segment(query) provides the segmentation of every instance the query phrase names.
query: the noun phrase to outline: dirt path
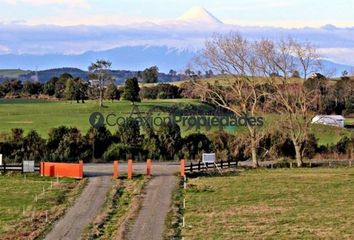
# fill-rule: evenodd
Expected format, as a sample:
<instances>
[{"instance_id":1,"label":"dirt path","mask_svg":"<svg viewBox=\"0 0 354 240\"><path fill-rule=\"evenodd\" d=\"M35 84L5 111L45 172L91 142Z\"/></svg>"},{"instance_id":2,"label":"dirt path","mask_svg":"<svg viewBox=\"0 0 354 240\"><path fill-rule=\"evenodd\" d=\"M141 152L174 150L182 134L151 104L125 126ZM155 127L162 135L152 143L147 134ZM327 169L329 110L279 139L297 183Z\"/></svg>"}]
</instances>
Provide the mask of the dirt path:
<instances>
[{"instance_id":1,"label":"dirt path","mask_svg":"<svg viewBox=\"0 0 354 240\"><path fill-rule=\"evenodd\" d=\"M85 228L94 218L99 212L105 201L106 195L112 184L110 178L111 178L113 169L112 164L84 164L84 170L85 176L89 177L89 181L87 185L72 207L68 210L64 217L57 222L50 233L46 236L45 240L50 240L69 239L67 240L80 239L81 234ZM164 223L171 201L171 194L175 185L177 184L177 178L172 174L179 170L178 164L164 163L153 163L152 170L153 178L146 188L146 195L144 196L142 208L139 212L135 223L131 226L129 238L134 240L147 239L160 239L164 229ZM134 173L144 174L146 171L146 167L145 163L134 163ZM126 173L126 164L120 164L119 169L120 173Z\"/></svg>"},{"instance_id":2,"label":"dirt path","mask_svg":"<svg viewBox=\"0 0 354 240\"><path fill-rule=\"evenodd\" d=\"M88 184L85 188L82 193L76 201L74 205L69 209L64 217L56 223L51 232L46 236L45 240L50 240L69 239L67 240L79 239L82 232L86 226L97 215L105 200L105 196L111 185L111 181L109 176L98 176L90 178Z\"/></svg>"},{"instance_id":3,"label":"dirt path","mask_svg":"<svg viewBox=\"0 0 354 240\"><path fill-rule=\"evenodd\" d=\"M142 206L139 212L135 222L129 229L127 239L132 240L138 240L142 239L147 240L158 240L162 239L162 235L164 230L165 224L165 220L170 207L171 201L172 192L175 187L177 183L177 177L171 174L154 176L148 184L146 188L146 193L143 199Z\"/></svg>"}]
</instances>

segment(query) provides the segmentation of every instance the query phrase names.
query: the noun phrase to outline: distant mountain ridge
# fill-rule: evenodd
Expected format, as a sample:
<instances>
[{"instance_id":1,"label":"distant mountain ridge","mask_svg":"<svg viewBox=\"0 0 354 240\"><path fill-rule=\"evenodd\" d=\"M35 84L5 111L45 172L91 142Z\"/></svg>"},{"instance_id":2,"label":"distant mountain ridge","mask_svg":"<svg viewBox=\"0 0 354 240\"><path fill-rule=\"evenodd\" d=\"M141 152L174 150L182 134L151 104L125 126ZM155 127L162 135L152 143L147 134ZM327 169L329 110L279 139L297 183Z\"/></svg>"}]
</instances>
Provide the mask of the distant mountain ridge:
<instances>
[{"instance_id":1,"label":"distant mountain ridge","mask_svg":"<svg viewBox=\"0 0 354 240\"><path fill-rule=\"evenodd\" d=\"M69 73L71 75L75 78L81 78L85 80L89 80L88 72L77 68L71 68L65 67L63 68L59 68L49 69L41 71L32 71L17 69L12 69L0 70L0 82L7 80L17 79L22 81L33 80L38 76L38 81L43 83L47 81L53 77L58 77L65 73ZM123 70L112 70L111 73L117 84L123 84L127 78L135 77L138 75L138 71ZM159 73L158 78L159 82L167 82L176 81L180 80L180 76L176 75L172 75L164 73Z\"/></svg>"}]
</instances>

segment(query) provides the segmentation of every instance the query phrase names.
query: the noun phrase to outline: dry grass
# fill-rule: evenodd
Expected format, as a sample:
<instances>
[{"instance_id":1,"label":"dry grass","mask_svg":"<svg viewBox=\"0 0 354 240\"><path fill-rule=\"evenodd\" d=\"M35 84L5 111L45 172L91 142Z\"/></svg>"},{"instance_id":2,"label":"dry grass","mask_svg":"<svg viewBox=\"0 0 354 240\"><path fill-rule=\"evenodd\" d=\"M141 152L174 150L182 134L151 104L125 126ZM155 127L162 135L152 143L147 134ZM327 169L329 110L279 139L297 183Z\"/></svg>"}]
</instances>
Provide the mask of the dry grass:
<instances>
[{"instance_id":1,"label":"dry grass","mask_svg":"<svg viewBox=\"0 0 354 240\"><path fill-rule=\"evenodd\" d=\"M0 182L1 186L0 193L0 211L1 215L0 220L1 225L0 229L1 239L35 239L41 236L50 229L54 222L62 216L67 208L72 204L83 188L86 182L85 180L81 181L77 181L72 179L64 179L59 183L55 183L55 179L44 177L40 177L37 175L28 175L25 179L24 175L17 174L0 176ZM53 180L53 186L51 183Z\"/></svg>"}]
</instances>

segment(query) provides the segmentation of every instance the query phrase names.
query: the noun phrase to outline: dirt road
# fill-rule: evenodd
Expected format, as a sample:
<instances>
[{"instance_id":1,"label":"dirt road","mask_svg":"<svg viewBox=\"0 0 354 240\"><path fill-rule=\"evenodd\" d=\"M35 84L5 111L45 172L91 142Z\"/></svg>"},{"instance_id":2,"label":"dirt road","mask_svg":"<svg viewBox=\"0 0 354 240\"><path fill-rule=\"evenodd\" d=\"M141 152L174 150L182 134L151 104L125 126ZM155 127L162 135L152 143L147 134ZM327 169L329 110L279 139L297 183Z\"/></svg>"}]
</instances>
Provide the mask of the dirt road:
<instances>
[{"instance_id":1,"label":"dirt road","mask_svg":"<svg viewBox=\"0 0 354 240\"><path fill-rule=\"evenodd\" d=\"M109 176L99 176L95 177L91 177L87 185L80 196L75 202L73 206L69 209L64 217L56 223L54 227L51 232L47 235L45 239L47 240L70 239L80 239L80 236L85 227L89 224L98 213L104 202L106 194L109 189L111 185L111 181Z\"/></svg>"},{"instance_id":2,"label":"dirt road","mask_svg":"<svg viewBox=\"0 0 354 240\"><path fill-rule=\"evenodd\" d=\"M67 212L64 217L57 222L50 233L46 237L47 240L62 239L79 239L81 234L84 229L94 218L98 213L105 201L106 194L111 186L111 178L113 170L112 164L84 164L84 172L85 176L89 177L89 181L82 193L71 208ZM164 163L153 163L152 170L153 178L149 183L146 189L146 194L143 199L143 205L138 215L136 222L132 226L129 237L134 240L145 239L160 239L164 228L164 221L170 205L171 197L171 193L178 180L172 174L178 170L178 164ZM134 163L134 172L144 174L146 170L146 163ZM127 164L119 164L119 174L126 173ZM139 226L145 226L141 230Z\"/></svg>"},{"instance_id":3,"label":"dirt road","mask_svg":"<svg viewBox=\"0 0 354 240\"><path fill-rule=\"evenodd\" d=\"M167 174L163 175L158 175L153 177L146 187L146 191L141 208L134 224L129 228L127 239L132 240L158 240L162 239L162 235L164 230L165 222L166 217L170 207L171 201L172 192L177 183L177 177L171 174Z\"/></svg>"}]
</instances>

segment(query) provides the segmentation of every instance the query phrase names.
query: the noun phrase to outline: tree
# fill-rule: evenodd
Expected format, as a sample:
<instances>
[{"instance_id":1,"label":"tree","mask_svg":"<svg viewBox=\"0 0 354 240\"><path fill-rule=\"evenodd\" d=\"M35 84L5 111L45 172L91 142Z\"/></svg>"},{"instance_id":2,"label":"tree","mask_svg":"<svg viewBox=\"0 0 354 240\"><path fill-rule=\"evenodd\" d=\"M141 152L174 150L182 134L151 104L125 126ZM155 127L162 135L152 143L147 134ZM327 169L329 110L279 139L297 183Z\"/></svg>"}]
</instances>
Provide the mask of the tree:
<instances>
[{"instance_id":1,"label":"tree","mask_svg":"<svg viewBox=\"0 0 354 240\"><path fill-rule=\"evenodd\" d=\"M124 88L124 92L122 97L126 100L128 100L134 102L140 102L140 98L139 95L140 89L137 78L133 77L126 80Z\"/></svg>"},{"instance_id":2,"label":"tree","mask_svg":"<svg viewBox=\"0 0 354 240\"><path fill-rule=\"evenodd\" d=\"M118 90L116 85L112 83L113 84L108 85L108 86L105 92L105 97L109 99L111 99L112 103L115 99L119 100L120 96L120 94Z\"/></svg>"},{"instance_id":3,"label":"tree","mask_svg":"<svg viewBox=\"0 0 354 240\"><path fill-rule=\"evenodd\" d=\"M74 79L74 85L73 92L74 97L78 104L81 99L82 104L84 101L87 97L88 83L83 80L79 78L75 78L77 79Z\"/></svg>"},{"instance_id":4,"label":"tree","mask_svg":"<svg viewBox=\"0 0 354 240\"><path fill-rule=\"evenodd\" d=\"M42 89L42 84L39 82L25 81L23 85L23 90L22 88L23 93L27 94L31 96L32 95L37 95L41 93Z\"/></svg>"},{"instance_id":5,"label":"tree","mask_svg":"<svg viewBox=\"0 0 354 240\"><path fill-rule=\"evenodd\" d=\"M118 129L115 135L118 138L119 142L133 146L139 146L141 143L142 137L140 133L140 126L138 121L132 118L127 118L126 122L125 123L118 126Z\"/></svg>"},{"instance_id":6,"label":"tree","mask_svg":"<svg viewBox=\"0 0 354 240\"><path fill-rule=\"evenodd\" d=\"M294 45L296 45L295 49L301 49L301 56L313 56L313 49L308 47L302 47L291 38L286 40L281 40L279 43L268 40L263 40L257 43L257 63L263 76L272 87L272 93L267 94L272 100L272 104L269 104L273 111L277 112L280 116L278 123L281 128L286 131L294 146L297 164L301 168L306 144L309 139L309 127L312 117L310 110L313 104L319 96L319 91L307 89L302 83L294 84L288 83L289 75L296 67L293 54L294 50ZM313 57L304 57L305 64L301 65L306 76L309 69L315 69L316 61L308 60ZM269 76L269 72L281 73L281 77Z\"/></svg>"},{"instance_id":7,"label":"tree","mask_svg":"<svg viewBox=\"0 0 354 240\"><path fill-rule=\"evenodd\" d=\"M310 74L320 70L322 66L321 65L320 56L317 52L317 48L314 46L309 42L307 42L301 43L293 39L289 39L288 43L289 43L290 48L289 48L294 54L293 53L294 56L297 60L297 72L298 72L300 77L301 73L305 81Z\"/></svg>"},{"instance_id":8,"label":"tree","mask_svg":"<svg viewBox=\"0 0 354 240\"><path fill-rule=\"evenodd\" d=\"M207 41L201 55L196 58L196 63L208 69L211 69L219 73L223 72L222 80L226 83L222 85L218 84L214 85L198 81L194 81L195 91L199 92L203 92L206 97L205 100L221 108L231 112L237 117L245 116L250 117L257 117L261 109L259 108L260 100L264 93L258 90L262 83L260 78L255 77L259 74L257 67L257 57L254 51L254 46L240 35L233 33L226 35L217 35L211 40ZM253 167L258 167L257 151L258 143L263 135L258 131L257 126L252 124L247 124L248 136L251 140L251 152Z\"/></svg>"},{"instance_id":9,"label":"tree","mask_svg":"<svg viewBox=\"0 0 354 240\"><path fill-rule=\"evenodd\" d=\"M96 158L100 158L102 155L107 149L111 143L112 139L112 135L108 129L104 126L103 126L96 129L96 128L91 127L88 131L85 137L92 147L92 154L93 160Z\"/></svg>"},{"instance_id":10,"label":"tree","mask_svg":"<svg viewBox=\"0 0 354 240\"><path fill-rule=\"evenodd\" d=\"M162 124L162 125L158 131L158 135L160 146L160 151L163 158L164 156L165 160L174 160L175 157L181 157L177 155L178 151L181 149L182 145L182 141L180 128L176 123L168 122L170 123L166 123Z\"/></svg>"},{"instance_id":11,"label":"tree","mask_svg":"<svg viewBox=\"0 0 354 240\"><path fill-rule=\"evenodd\" d=\"M104 88L107 84L107 82L112 81L112 77L110 69L112 63L106 60L97 60L96 62L91 64L88 69L89 71L89 78L92 80L97 83L97 89L99 93L99 106L102 107L103 105L103 96Z\"/></svg>"},{"instance_id":12,"label":"tree","mask_svg":"<svg viewBox=\"0 0 354 240\"><path fill-rule=\"evenodd\" d=\"M65 88L64 93L65 100L69 100L72 101L74 97L74 80L72 79L67 79Z\"/></svg>"},{"instance_id":13,"label":"tree","mask_svg":"<svg viewBox=\"0 0 354 240\"><path fill-rule=\"evenodd\" d=\"M185 151L188 151L188 154L191 160L200 159L201 159L202 155L202 153L206 152L206 153L211 151L212 145L211 141L203 134L199 133L194 133L187 136L187 137L183 139L183 147Z\"/></svg>"},{"instance_id":14,"label":"tree","mask_svg":"<svg viewBox=\"0 0 354 240\"><path fill-rule=\"evenodd\" d=\"M38 161L42 160L45 154L45 140L40 137L38 133L34 130L31 130L24 139L23 142L24 154L24 158L30 160Z\"/></svg>"},{"instance_id":15,"label":"tree","mask_svg":"<svg viewBox=\"0 0 354 240\"><path fill-rule=\"evenodd\" d=\"M146 83L156 83L158 80L158 72L159 70L157 66L153 66L149 68L146 68L142 73L143 82Z\"/></svg>"},{"instance_id":16,"label":"tree","mask_svg":"<svg viewBox=\"0 0 354 240\"><path fill-rule=\"evenodd\" d=\"M55 85L57 81L58 83L59 79L60 78L54 77L53 77L45 83L43 87L43 91L45 95L46 94L50 96L53 96L55 93Z\"/></svg>"}]
</instances>

